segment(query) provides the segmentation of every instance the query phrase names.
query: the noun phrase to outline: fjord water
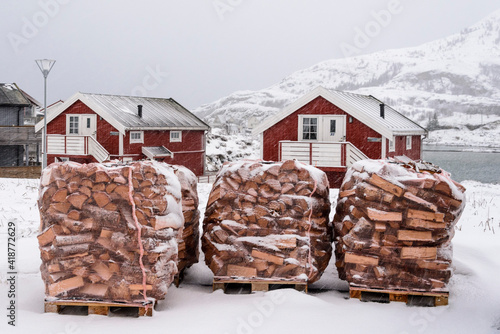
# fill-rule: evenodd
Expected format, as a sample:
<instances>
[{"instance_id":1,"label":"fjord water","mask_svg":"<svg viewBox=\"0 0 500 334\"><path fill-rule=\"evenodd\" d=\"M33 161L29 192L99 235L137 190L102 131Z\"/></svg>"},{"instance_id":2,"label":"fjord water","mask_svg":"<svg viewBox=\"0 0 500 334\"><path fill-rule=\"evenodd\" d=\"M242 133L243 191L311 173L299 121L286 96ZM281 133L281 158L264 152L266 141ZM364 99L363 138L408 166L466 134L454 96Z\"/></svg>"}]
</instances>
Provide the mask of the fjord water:
<instances>
[{"instance_id":1,"label":"fjord water","mask_svg":"<svg viewBox=\"0 0 500 334\"><path fill-rule=\"evenodd\" d=\"M451 173L452 178L456 181L460 182L466 180L473 180L486 183L500 184L500 151L491 150L487 152L476 149L456 147L446 146L433 146L431 147L424 147L423 156L423 160L433 163Z\"/></svg>"}]
</instances>

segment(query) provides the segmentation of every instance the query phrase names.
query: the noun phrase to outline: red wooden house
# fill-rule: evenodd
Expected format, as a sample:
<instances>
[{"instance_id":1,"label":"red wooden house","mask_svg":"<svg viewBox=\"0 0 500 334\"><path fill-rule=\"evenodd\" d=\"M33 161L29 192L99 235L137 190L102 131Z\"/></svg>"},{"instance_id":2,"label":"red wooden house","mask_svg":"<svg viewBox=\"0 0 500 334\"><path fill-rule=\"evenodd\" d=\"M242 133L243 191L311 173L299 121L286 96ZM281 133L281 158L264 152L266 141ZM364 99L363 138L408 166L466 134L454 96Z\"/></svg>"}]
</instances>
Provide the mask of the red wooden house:
<instances>
[{"instance_id":1,"label":"red wooden house","mask_svg":"<svg viewBox=\"0 0 500 334\"><path fill-rule=\"evenodd\" d=\"M203 175L205 167L206 132L210 127L173 99L77 93L63 103L48 110L47 123L47 142L48 164L58 161L72 160L82 163L99 162L110 160L128 161L146 159L153 159L173 164L183 165L190 169L197 175ZM43 120L36 125L37 132L43 128Z\"/></svg>"},{"instance_id":2,"label":"red wooden house","mask_svg":"<svg viewBox=\"0 0 500 334\"><path fill-rule=\"evenodd\" d=\"M261 156L264 160L277 161L293 159L313 165L326 172L332 187L339 187L347 169L356 161L369 158L378 159L403 155L416 160L421 158L422 137L427 133L425 129L374 97L338 91L331 91L322 87L318 87L273 116L268 118L253 130L254 135L261 135Z\"/></svg>"}]
</instances>

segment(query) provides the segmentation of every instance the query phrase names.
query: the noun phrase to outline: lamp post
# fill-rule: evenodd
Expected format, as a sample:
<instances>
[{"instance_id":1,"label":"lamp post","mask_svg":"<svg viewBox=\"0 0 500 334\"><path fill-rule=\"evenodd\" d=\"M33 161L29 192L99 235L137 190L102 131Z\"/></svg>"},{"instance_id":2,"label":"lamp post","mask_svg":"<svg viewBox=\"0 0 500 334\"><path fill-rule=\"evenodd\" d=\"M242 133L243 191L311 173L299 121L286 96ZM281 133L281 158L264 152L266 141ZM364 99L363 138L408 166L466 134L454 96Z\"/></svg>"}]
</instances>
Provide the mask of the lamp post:
<instances>
[{"instance_id":1,"label":"lamp post","mask_svg":"<svg viewBox=\"0 0 500 334\"><path fill-rule=\"evenodd\" d=\"M42 170L47 166L47 152L46 148L47 114L47 79L48 75L56 61L48 59L39 59L35 60L42 73L44 77L44 125L42 133Z\"/></svg>"}]
</instances>

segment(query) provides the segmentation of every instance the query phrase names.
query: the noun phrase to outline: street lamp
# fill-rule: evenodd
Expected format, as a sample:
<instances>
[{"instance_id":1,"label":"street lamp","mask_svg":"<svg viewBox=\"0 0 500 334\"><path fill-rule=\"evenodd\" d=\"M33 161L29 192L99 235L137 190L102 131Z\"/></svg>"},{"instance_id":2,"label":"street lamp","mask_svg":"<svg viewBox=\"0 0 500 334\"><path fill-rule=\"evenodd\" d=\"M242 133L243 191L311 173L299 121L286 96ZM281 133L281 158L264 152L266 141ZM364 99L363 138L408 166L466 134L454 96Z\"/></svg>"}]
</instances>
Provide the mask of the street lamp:
<instances>
[{"instance_id":1,"label":"street lamp","mask_svg":"<svg viewBox=\"0 0 500 334\"><path fill-rule=\"evenodd\" d=\"M43 156L42 161L42 171L47 165L47 157L46 142L47 120L47 79L48 75L56 61L48 59L39 59L35 60L42 73L44 77L44 125L42 133L42 152Z\"/></svg>"}]
</instances>

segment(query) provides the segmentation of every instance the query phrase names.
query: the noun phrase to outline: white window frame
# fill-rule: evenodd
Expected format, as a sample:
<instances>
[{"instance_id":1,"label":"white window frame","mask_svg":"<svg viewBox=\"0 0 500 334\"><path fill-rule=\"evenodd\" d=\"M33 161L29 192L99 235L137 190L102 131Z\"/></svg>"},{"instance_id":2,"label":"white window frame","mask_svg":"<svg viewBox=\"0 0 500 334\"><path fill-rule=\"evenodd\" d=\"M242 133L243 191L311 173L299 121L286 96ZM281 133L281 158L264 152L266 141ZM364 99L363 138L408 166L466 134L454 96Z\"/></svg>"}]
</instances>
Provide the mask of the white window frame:
<instances>
[{"instance_id":1,"label":"white window frame","mask_svg":"<svg viewBox=\"0 0 500 334\"><path fill-rule=\"evenodd\" d=\"M170 142L182 142L182 131L170 131ZM178 134L178 137L173 137L173 134Z\"/></svg>"},{"instance_id":2,"label":"white window frame","mask_svg":"<svg viewBox=\"0 0 500 334\"><path fill-rule=\"evenodd\" d=\"M67 117L67 134L70 135L79 135L80 133L80 115L76 115L68 114ZM76 132L72 132L73 129L71 127L72 124L76 124ZM76 123L75 121L76 119Z\"/></svg>"},{"instance_id":3,"label":"white window frame","mask_svg":"<svg viewBox=\"0 0 500 334\"><path fill-rule=\"evenodd\" d=\"M137 143L144 143L144 132L142 131L130 131L130 144ZM131 138L136 135L139 135L139 138Z\"/></svg>"},{"instance_id":4,"label":"white window frame","mask_svg":"<svg viewBox=\"0 0 500 334\"><path fill-rule=\"evenodd\" d=\"M389 150L387 151L391 152L395 152L395 140L390 140L389 138L388 142L389 140L388 148L389 146Z\"/></svg>"},{"instance_id":5,"label":"white window frame","mask_svg":"<svg viewBox=\"0 0 500 334\"><path fill-rule=\"evenodd\" d=\"M412 136L406 136L406 150L411 150L412 148Z\"/></svg>"},{"instance_id":6,"label":"white window frame","mask_svg":"<svg viewBox=\"0 0 500 334\"><path fill-rule=\"evenodd\" d=\"M299 137L301 141L317 141L319 140L320 130L319 132L320 126L320 117L317 115L300 115L299 130L298 128L299 133ZM316 139L305 139L304 136L304 120L306 119L316 119Z\"/></svg>"}]
</instances>

